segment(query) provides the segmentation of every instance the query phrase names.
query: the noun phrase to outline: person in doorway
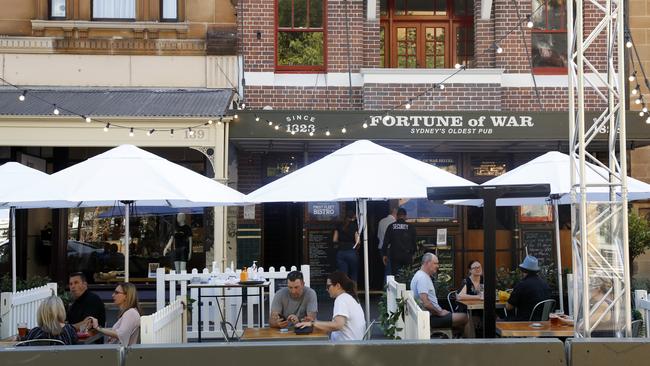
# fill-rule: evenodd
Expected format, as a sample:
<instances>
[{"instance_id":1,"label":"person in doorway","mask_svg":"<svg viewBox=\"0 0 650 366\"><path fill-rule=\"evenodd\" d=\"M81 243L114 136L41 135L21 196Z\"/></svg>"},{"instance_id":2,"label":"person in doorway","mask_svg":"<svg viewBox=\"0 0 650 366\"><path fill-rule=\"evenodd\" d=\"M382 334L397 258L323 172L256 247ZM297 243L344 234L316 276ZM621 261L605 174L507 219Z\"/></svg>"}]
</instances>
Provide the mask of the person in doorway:
<instances>
[{"instance_id":1,"label":"person in doorway","mask_svg":"<svg viewBox=\"0 0 650 366\"><path fill-rule=\"evenodd\" d=\"M548 283L538 276L540 269L538 260L535 256L528 255L519 266L520 271L524 274L524 278L516 284L506 304L506 308L509 314L515 314L509 317L509 320L522 321L526 321L530 320L533 309L536 304L544 300L550 299L551 292ZM515 308L516 312L512 312Z\"/></svg>"},{"instance_id":2,"label":"person in doorway","mask_svg":"<svg viewBox=\"0 0 650 366\"><path fill-rule=\"evenodd\" d=\"M397 208L393 207L387 216L383 218L379 221L378 226L377 237L379 241L378 248L381 254L383 250L385 234L389 225L395 222L397 218ZM384 277L392 273L391 268L391 264L389 258L385 259L387 260L383 260L384 266Z\"/></svg>"},{"instance_id":3,"label":"person in doorway","mask_svg":"<svg viewBox=\"0 0 650 366\"><path fill-rule=\"evenodd\" d=\"M192 231L189 225L186 224L186 217L184 213L177 213L177 220L175 229L163 251L163 255L166 255L173 248L172 254L175 270L178 272L186 270L186 264L191 259L192 249Z\"/></svg>"},{"instance_id":4,"label":"person in doorway","mask_svg":"<svg viewBox=\"0 0 650 366\"><path fill-rule=\"evenodd\" d=\"M94 318L90 318L90 328L106 336L107 338L107 343L120 344L123 346L129 346L138 343L140 334L140 324L141 310L139 304L135 285L128 283L120 283L114 291L112 297L115 305L119 308L118 319L112 328L105 328L100 325L98 319Z\"/></svg>"},{"instance_id":5,"label":"person in doorway","mask_svg":"<svg viewBox=\"0 0 650 366\"><path fill-rule=\"evenodd\" d=\"M396 221L388 226L384 239L383 248L383 256L384 264L391 263L392 274L397 276L400 270L408 269L413 264L413 256L417 250L416 241L416 236L415 227L406 222L407 211L400 207L397 211L397 217Z\"/></svg>"},{"instance_id":6,"label":"person in doorway","mask_svg":"<svg viewBox=\"0 0 650 366\"><path fill-rule=\"evenodd\" d=\"M308 322L316 319L318 309L316 292L312 289L305 286L302 272L298 271L292 271L287 276L287 287L280 290L274 296L270 311L269 323L270 327L277 328L286 328L291 324L295 324L299 322Z\"/></svg>"},{"instance_id":7,"label":"person in doorway","mask_svg":"<svg viewBox=\"0 0 650 366\"><path fill-rule=\"evenodd\" d=\"M453 327L459 334L468 320L467 314L463 313L452 313L442 308L438 302L434 285L431 277L439 270L439 261L436 255L429 253L425 253L422 258L421 268L416 272L411 281L410 287L414 297L422 308L430 312L430 328L449 328Z\"/></svg>"},{"instance_id":8,"label":"person in doorway","mask_svg":"<svg viewBox=\"0 0 650 366\"><path fill-rule=\"evenodd\" d=\"M106 312L104 304L98 295L88 290L88 286L85 275L81 272L73 273L69 276L69 287L73 300L68 309L67 314L67 320L78 332L83 328L88 327L88 321L90 317L97 319L100 325L104 326L106 318Z\"/></svg>"},{"instance_id":9,"label":"person in doorway","mask_svg":"<svg viewBox=\"0 0 650 366\"><path fill-rule=\"evenodd\" d=\"M358 279L358 260L357 250L359 249L360 237L358 232L358 228L356 214L352 211L347 211L344 222L337 227L333 234L333 239L334 247L337 248L336 257L337 268L338 270L347 274L349 278L356 282Z\"/></svg>"},{"instance_id":10,"label":"person in doorway","mask_svg":"<svg viewBox=\"0 0 650 366\"><path fill-rule=\"evenodd\" d=\"M62 300L57 296L51 296L39 305L37 316L37 322L38 326L31 329L24 340L45 339L56 339L61 341L66 345L71 345L76 344L78 340L75 328L70 324L65 324L66 314Z\"/></svg>"},{"instance_id":11,"label":"person in doorway","mask_svg":"<svg viewBox=\"0 0 650 366\"><path fill-rule=\"evenodd\" d=\"M331 298L335 298L332 316L332 321L315 321L303 322L296 324L296 327L301 328L308 326L325 331L331 332L330 337L332 341L358 340L362 340L365 332L366 324L363 311L358 301L355 282L348 278L346 274L337 270L328 276L326 284L327 290Z\"/></svg>"}]
</instances>

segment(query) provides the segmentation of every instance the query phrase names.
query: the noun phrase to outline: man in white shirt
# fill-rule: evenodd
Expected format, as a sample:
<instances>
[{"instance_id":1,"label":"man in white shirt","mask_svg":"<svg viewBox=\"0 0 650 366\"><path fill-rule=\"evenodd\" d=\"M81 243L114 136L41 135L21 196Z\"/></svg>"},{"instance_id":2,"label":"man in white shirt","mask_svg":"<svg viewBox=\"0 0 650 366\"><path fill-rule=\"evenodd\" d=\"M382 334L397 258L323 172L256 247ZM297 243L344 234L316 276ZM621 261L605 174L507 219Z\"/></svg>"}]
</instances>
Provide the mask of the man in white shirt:
<instances>
[{"instance_id":1,"label":"man in white shirt","mask_svg":"<svg viewBox=\"0 0 650 366\"><path fill-rule=\"evenodd\" d=\"M384 243L385 234L389 225L395 222L397 217L397 207L392 207L388 215L379 221L378 226L377 236L379 241L378 248L381 254ZM391 274L391 269L390 262L388 257L383 257L383 261L385 269L384 272L385 276Z\"/></svg>"},{"instance_id":2,"label":"man in white shirt","mask_svg":"<svg viewBox=\"0 0 650 366\"><path fill-rule=\"evenodd\" d=\"M452 327L458 330L462 329L468 320L466 313L452 313L444 309L439 305L431 276L438 272L439 265L439 261L436 255L429 253L424 253L422 260L421 269L417 271L412 280L410 287L414 297L422 308L430 312L430 324L431 328L447 328Z\"/></svg>"}]
</instances>

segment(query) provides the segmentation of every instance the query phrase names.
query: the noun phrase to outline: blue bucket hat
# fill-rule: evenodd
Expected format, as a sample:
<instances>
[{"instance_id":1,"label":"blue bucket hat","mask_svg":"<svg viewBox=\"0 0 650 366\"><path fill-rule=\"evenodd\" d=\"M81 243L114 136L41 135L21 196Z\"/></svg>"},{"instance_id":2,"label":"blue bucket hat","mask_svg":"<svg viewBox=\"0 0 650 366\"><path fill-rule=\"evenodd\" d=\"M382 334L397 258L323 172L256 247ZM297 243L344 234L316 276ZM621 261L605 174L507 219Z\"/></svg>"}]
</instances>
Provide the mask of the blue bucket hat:
<instances>
[{"instance_id":1,"label":"blue bucket hat","mask_svg":"<svg viewBox=\"0 0 650 366\"><path fill-rule=\"evenodd\" d=\"M525 270L533 272L537 272L540 271L539 263L537 258L533 256L529 255L527 255L523 261L519 266L521 268Z\"/></svg>"}]
</instances>

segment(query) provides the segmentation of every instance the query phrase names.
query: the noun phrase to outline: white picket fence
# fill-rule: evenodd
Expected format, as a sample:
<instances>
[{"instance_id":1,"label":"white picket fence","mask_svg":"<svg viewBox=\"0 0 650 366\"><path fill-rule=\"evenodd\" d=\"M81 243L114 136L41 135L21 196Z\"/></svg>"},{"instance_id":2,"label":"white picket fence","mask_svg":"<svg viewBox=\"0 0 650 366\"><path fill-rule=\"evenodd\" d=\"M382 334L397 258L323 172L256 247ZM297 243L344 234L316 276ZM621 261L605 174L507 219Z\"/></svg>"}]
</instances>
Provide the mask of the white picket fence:
<instances>
[{"instance_id":1,"label":"white picket fence","mask_svg":"<svg viewBox=\"0 0 650 366\"><path fill-rule=\"evenodd\" d=\"M411 291L405 291L402 292L403 296L406 300L405 304L404 321L404 335L402 339L430 339L431 334L430 329L430 314L427 310L422 310L415 300Z\"/></svg>"},{"instance_id":2,"label":"white picket fence","mask_svg":"<svg viewBox=\"0 0 650 366\"><path fill-rule=\"evenodd\" d=\"M387 276L387 302L386 306L388 314L397 312L397 301L403 297L403 294L406 290L406 285L401 283L396 282L394 276L390 275L391 276ZM404 323L402 319L398 319L396 323L396 328L402 330L397 330L394 334L404 340L405 332Z\"/></svg>"},{"instance_id":3,"label":"white picket fence","mask_svg":"<svg viewBox=\"0 0 650 366\"><path fill-rule=\"evenodd\" d=\"M184 299L178 297L176 301L150 315L141 317L140 328L140 342L143 344L178 343L187 343L187 326Z\"/></svg>"},{"instance_id":4,"label":"white picket fence","mask_svg":"<svg viewBox=\"0 0 650 366\"><path fill-rule=\"evenodd\" d=\"M266 325L267 311L265 301L259 302L259 288L247 288L248 305L244 310L245 314L239 314L242 301L240 288L210 288L202 289L201 320L201 336L207 338L224 338L221 325L224 322L233 326L227 329L227 336L232 337L232 331L241 337L244 327L262 327ZM170 300L180 296L183 300L189 295L190 300L191 320L188 325L187 338L197 338L199 326L198 317L198 289L192 288L188 293L188 284L198 281L204 283L224 280L233 277L238 279L241 271L228 268L223 272L213 262L212 271L205 267L201 272L194 269L189 273L185 272L177 273L173 270L166 274L164 268L159 268L157 272L156 301L157 310L162 309ZM257 278L263 278L269 282L268 293L268 305L272 303L276 288L275 280L286 279L289 272L297 269L294 265L287 271L283 265L278 272L272 267L267 271L260 267L257 271ZM310 269L308 265L301 265L300 270L303 274L305 285L310 286ZM262 319L255 317L261 307ZM225 319L222 319L221 313L225 314ZM265 293L261 296L265 300Z\"/></svg>"},{"instance_id":5,"label":"white picket fence","mask_svg":"<svg viewBox=\"0 0 650 366\"><path fill-rule=\"evenodd\" d=\"M643 323L645 326L645 337L650 339L650 300L648 299L648 295L646 290L636 290L634 294L635 296L635 307L642 315Z\"/></svg>"},{"instance_id":6,"label":"white picket fence","mask_svg":"<svg viewBox=\"0 0 650 366\"><path fill-rule=\"evenodd\" d=\"M0 294L0 338L5 338L17 334L17 323L22 322L26 323L28 328L32 328L37 326L37 311L40 304L49 297L57 294L57 283L48 283L47 285L17 292L15 294L11 292L4 292Z\"/></svg>"}]
</instances>

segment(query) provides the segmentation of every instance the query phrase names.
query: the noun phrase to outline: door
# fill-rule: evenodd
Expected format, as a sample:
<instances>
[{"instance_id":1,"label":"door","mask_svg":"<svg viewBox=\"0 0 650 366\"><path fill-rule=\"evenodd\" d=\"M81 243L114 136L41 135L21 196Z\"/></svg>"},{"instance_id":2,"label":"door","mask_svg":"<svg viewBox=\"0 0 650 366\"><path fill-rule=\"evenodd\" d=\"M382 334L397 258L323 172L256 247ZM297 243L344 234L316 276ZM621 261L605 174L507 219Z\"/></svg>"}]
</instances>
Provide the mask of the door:
<instances>
[{"instance_id":1,"label":"door","mask_svg":"<svg viewBox=\"0 0 650 366\"><path fill-rule=\"evenodd\" d=\"M394 23L392 35L393 40L392 49L396 51L391 53L392 59L392 64L399 68L444 68L449 66L449 40L448 23L442 22L434 22L432 23Z\"/></svg>"}]
</instances>

